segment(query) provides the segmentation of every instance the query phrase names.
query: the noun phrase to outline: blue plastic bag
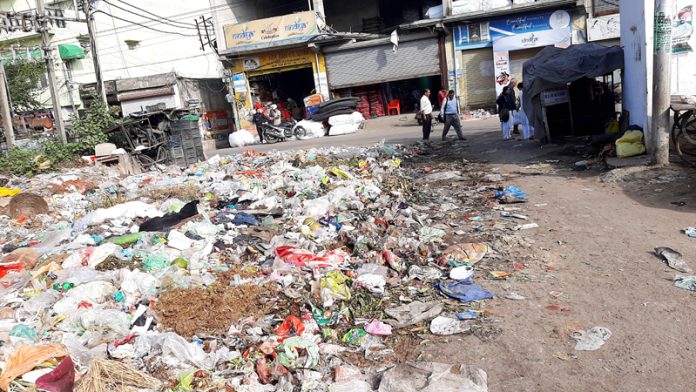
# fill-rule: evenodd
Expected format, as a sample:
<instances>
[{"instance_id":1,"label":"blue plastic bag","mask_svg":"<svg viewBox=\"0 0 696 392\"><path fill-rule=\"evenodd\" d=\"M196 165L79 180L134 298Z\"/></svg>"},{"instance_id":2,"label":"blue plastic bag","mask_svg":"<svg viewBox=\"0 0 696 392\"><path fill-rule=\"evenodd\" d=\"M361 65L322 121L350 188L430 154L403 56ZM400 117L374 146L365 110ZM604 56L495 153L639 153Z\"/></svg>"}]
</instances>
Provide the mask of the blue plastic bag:
<instances>
[{"instance_id":1,"label":"blue plastic bag","mask_svg":"<svg viewBox=\"0 0 696 392\"><path fill-rule=\"evenodd\" d=\"M523 203L527 202L527 197L526 193L515 186L510 186L502 191L495 191L495 198L501 202L507 204L519 203Z\"/></svg>"},{"instance_id":2,"label":"blue plastic bag","mask_svg":"<svg viewBox=\"0 0 696 392\"><path fill-rule=\"evenodd\" d=\"M458 299L463 302L470 302L493 298L494 294L486 290L482 287L473 283L470 279L459 281L441 281L435 283L435 288L439 290L447 296Z\"/></svg>"},{"instance_id":3,"label":"blue plastic bag","mask_svg":"<svg viewBox=\"0 0 696 392\"><path fill-rule=\"evenodd\" d=\"M251 215L247 213L239 212L241 213L237 213L232 221L233 224L238 225L249 225L254 226L259 224L261 222L253 215Z\"/></svg>"}]
</instances>

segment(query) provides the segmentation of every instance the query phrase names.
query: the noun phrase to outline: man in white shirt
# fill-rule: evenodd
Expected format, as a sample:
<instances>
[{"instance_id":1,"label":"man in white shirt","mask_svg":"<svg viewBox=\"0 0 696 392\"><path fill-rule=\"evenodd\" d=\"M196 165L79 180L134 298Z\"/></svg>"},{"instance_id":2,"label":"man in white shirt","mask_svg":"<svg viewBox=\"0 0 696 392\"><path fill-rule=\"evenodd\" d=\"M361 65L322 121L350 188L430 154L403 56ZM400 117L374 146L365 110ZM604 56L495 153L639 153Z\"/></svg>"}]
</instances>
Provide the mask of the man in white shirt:
<instances>
[{"instance_id":1,"label":"man in white shirt","mask_svg":"<svg viewBox=\"0 0 696 392\"><path fill-rule=\"evenodd\" d=\"M431 132L432 126L432 115L433 109L432 104L429 97L430 97L431 93L429 89L425 89L424 93L420 101L420 110L422 115L423 123L422 127L423 136L423 140L428 140Z\"/></svg>"},{"instance_id":2,"label":"man in white shirt","mask_svg":"<svg viewBox=\"0 0 696 392\"><path fill-rule=\"evenodd\" d=\"M457 134L459 140L466 140L463 135L462 130L461 123L459 117L459 104L454 94L454 90L450 90L446 99L443 105L442 111L445 124L443 131L442 139L444 142L449 131L450 127L454 127Z\"/></svg>"}]
</instances>

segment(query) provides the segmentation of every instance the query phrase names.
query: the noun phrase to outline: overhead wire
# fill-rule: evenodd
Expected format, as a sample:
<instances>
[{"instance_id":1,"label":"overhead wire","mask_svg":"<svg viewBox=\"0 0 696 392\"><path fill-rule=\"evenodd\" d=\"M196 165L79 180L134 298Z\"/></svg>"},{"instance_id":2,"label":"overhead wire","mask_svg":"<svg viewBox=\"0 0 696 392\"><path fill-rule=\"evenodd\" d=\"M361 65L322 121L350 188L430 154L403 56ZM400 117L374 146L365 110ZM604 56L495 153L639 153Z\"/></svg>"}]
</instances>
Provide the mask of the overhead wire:
<instances>
[{"instance_id":1,"label":"overhead wire","mask_svg":"<svg viewBox=\"0 0 696 392\"><path fill-rule=\"evenodd\" d=\"M161 20L158 20L146 15L143 15L112 3L106 0L101 0L110 6L121 10L134 15L162 24L176 28L182 29L186 29L197 30L197 29L194 25L180 26L165 22ZM161 18L164 20L169 20L165 18Z\"/></svg>"},{"instance_id":2,"label":"overhead wire","mask_svg":"<svg viewBox=\"0 0 696 392\"><path fill-rule=\"evenodd\" d=\"M173 34L182 36L187 37L198 37L198 34L186 34L178 32L166 31L154 28L150 26L145 25L138 22L130 21L126 19L115 16L104 11L98 10L93 13L101 13L111 17L115 19L145 28L154 31L167 34Z\"/></svg>"},{"instance_id":3,"label":"overhead wire","mask_svg":"<svg viewBox=\"0 0 696 392\"><path fill-rule=\"evenodd\" d=\"M189 26L195 29L195 25L190 23L178 22L156 14L134 5L122 0L119 0L120 2L133 8L146 13L155 17L171 22L175 23ZM104 0L104 1L108 3L106 0Z\"/></svg>"}]
</instances>

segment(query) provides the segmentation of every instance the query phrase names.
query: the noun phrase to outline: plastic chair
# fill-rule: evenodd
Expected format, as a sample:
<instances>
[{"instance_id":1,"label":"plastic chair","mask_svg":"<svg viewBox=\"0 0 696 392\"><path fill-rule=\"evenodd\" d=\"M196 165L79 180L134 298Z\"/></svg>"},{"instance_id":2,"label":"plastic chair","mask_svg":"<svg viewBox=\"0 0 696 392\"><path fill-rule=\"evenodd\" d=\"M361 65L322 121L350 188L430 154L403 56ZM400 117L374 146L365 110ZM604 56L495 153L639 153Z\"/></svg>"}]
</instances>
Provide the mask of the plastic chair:
<instances>
[{"instance_id":1,"label":"plastic chair","mask_svg":"<svg viewBox=\"0 0 696 392\"><path fill-rule=\"evenodd\" d=\"M387 111L388 115L391 115L393 110L396 111L396 115L400 115L400 100L396 99L394 99L388 103Z\"/></svg>"}]
</instances>

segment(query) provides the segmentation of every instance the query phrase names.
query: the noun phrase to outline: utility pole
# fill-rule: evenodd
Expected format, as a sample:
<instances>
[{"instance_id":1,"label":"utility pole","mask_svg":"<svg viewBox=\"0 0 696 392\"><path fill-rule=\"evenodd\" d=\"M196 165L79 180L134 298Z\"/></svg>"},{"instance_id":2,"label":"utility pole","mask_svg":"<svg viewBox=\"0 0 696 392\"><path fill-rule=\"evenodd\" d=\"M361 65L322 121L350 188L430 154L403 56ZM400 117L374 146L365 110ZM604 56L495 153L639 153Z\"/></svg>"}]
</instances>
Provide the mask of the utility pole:
<instances>
[{"instance_id":1,"label":"utility pole","mask_svg":"<svg viewBox=\"0 0 696 392\"><path fill-rule=\"evenodd\" d=\"M660 166L669 165L670 133L671 78L672 34L672 24L673 0L655 0L654 39L654 48L653 55L654 61L653 80L652 134L654 142L653 163Z\"/></svg>"},{"instance_id":2,"label":"utility pole","mask_svg":"<svg viewBox=\"0 0 696 392\"><path fill-rule=\"evenodd\" d=\"M108 104L100 65L98 55L96 32L96 27L94 21L94 15L92 12L92 0L84 0L83 3L84 12L86 16L88 31L90 38L93 63L94 63L94 69L96 76L96 85L97 97L103 101L108 107Z\"/></svg>"},{"instance_id":3,"label":"utility pole","mask_svg":"<svg viewBox=\"0 0 696 392\"><path fill-rule=\"evenodd\" d=\"M2 111L1 114L3 118L3 128L7 145L8 148L12 147L15 142L14 131L12 123L12 113L10 107L9 98L7 90L6 76L3 61L0 60L0 103Z\"/></svg>"},{"instance_id":4,"label":"utility pole","mask_svg":"<svg viewBox=\"0 0 696 392\"><path fill-rule=\"evenodd\" d=\"M40 25L40 29L42 37L42 44L47 66L48 80L51 95L54 114L54 127L58 130L62 142L67 144L67 138L63 121L62 108L60 101L59 90L57 86L52 48L50 45L50 38L48 26L48 19L45 13L44 0L36 0L37 14Z\"/></svg>"}]
</instances>

